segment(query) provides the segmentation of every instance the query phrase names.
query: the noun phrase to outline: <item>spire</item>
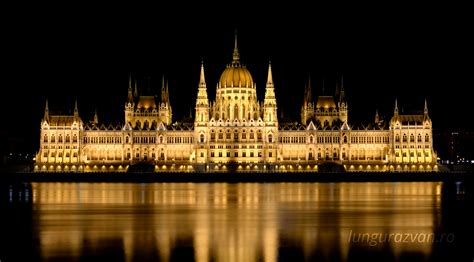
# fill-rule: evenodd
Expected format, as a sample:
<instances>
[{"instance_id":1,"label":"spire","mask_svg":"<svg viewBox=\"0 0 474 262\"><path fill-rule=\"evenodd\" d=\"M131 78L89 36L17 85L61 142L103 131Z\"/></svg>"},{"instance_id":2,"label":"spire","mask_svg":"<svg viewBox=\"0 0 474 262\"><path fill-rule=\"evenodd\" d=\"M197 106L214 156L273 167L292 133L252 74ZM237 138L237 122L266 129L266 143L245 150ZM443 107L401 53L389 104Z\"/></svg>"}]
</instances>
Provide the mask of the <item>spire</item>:
<instances>
[{"instance_id":1,"label":"spire","mask_svg":"<svg viewBox=\"0 0 474 262\"><path fill-rule=\"evenodd\" d=\"M378 109L376 109L375 118L375 123L378 124L379 122L379 118Z\"/></svg>"},{"instance_id":2,"label":"spire","mask_svg":"<svg viewBox=\"0 0 474 262\"><path fill-rule=\"evenodd\" d=\"M425 97L424 110L424 115L427 116L428 114L428 110L427 101Z\"/></svg>"},{"instance_id":3,"label":"spire","mask_svg":"<svg viewBox=\"0 0 474 262\"><path fill-rule=\"evenodd\" d=\"M93 124L98 125L98 118L97 109L95 109L94 117L93 122Z\"/></svg>"},{"instance_id":4,"label":"spire","mask_svg":"<svg viewBox=\"0 0 474 262\"><path fill-rule=\"evenodd\" d=\"M78 107L77 98L75 101L74 116L74 117L78 117L79 115L78 111Z\"/></svg>"},{"instance_id":5,"label":"spire","mask_svg":"<svg viewBox=\"0 0 474 262\"><path fill-rule=\"evenodd\" d=\"M165 77L163 73L162 78L162 92L165 88Z\"/></svg>"},{"instance_id":6,"label":"spire","mask_svg":"<svg viewBox=\"0 0 474 262\"><path fill-rule=\"evenodd\" d=\"M311 79L309 75L308 77L308 81L307 86L305 92L305 102L310 103L312 102L312 94Z\"/></svg>"},{"instance_id":7,"label":"spire","mask_svg":"<svg viewBox=\"0 0 474 262\"><path fill-rule=\"evenodd\" d=\"M137 81L135 78L135 82L134 97L137 98L138 96L138 90L137 85Z\"/></svg>"},{"instance_id":8,"label":"spire","mask_svg":"<svg viewBox=\"0 0 474 262\"><path fill-rule=\"evenodd\" d=\"M46 99L44 114L44 119L45 121L49 121L49 113L48 100Z\"/></svg>"},{"instance_id":9,"label":"spire","mask_svg":"<svg viewBox=\"0 0 474 262\"><path fill-rule=\"evenodd\" d=\"M398 115L398 109L397 98L395 101L394 115Z\"/></svg>"},{"instance_id":10,"label":"spire","mask_svg":"<svg viewBox=\"0 0 474 262\"><path fill-rule=\"evenodd\" d=\"M234 47L233 56L233 60L232 64L239 64L240 60L240 57L238 49L237 40L237 30L235 30L235 38Z\"/></svg>"},{"instance_id":11,"label":"spire","mask_svg":"<svg viewBox=\"0 0 474 262\"><path fill-rule=\"evenodd\" d=\"M341 75L341 83L340 88L340 92L339 96L340 94L339 100L340 102L344 102L345 100L345 92L344 88L343 75Z\"/></svg>"},{"instance_id":12,"label":"spire","mask_svg":"<svg viewBox=\"0 0 474 262\"><path fill-rule=\"evenodd\" d=\"M204 69L203 60L201 61L201 65L200 76L199 87L204 87L205 89L206 85L205 78Z\"/></svg>"},{"instance_id":13,"label":"spire","mask_svg":"<svg viewBox=\"0 0 474 262\"><path fill-rule=\"evenodd\" d=\"M271 66L271 61L269 61L268 73L267 82L267 87L273 87L274 84L273 83L272 73Z\"/></svg>"},{"instance_id":14,"label":"spire","mask_svg":"<svg viewBox=\"0 0 474 262\"><path fill-rule=\"evenodd\" d=\"M129 75L129 90L132 90L132 86L131 73Z\"/></svg>"}]
</instances>

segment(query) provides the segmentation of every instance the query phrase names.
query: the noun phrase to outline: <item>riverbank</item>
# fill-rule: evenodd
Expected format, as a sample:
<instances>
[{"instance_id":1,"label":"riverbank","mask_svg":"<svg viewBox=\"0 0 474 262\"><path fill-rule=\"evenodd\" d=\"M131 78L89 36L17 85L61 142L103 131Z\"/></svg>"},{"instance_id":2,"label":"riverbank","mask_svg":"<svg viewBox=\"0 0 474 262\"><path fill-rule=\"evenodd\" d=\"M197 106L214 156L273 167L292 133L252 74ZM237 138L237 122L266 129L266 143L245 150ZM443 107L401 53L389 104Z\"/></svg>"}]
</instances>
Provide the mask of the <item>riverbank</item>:
<instances>
[{"instance_id":1,"label":"riverbank","mask_svg":"<svg viewBox=\"0 0 474 262\"><path fill-rule=\"evenodd\" d=\"M385 182L426 181L457 182L455 181L474 182L474 173L383 173L144 173L140 174L134 173L18 173L0 174L0 182L135 182L139 183L154 182L226 182L230 183L251 182Z\"/></svg>"}]
</instances>

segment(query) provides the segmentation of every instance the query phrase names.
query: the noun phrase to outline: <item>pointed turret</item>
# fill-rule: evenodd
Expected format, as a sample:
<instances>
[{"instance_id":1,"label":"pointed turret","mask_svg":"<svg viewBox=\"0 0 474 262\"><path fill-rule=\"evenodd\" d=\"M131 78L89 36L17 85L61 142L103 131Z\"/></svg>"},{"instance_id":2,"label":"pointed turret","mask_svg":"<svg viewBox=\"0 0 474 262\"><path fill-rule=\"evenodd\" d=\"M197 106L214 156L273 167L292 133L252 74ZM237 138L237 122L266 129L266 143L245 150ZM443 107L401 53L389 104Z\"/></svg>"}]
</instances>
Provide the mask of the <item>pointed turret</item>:
<instances>
[{"instance_id":1,"label":"pointed turret","mask_svg":"<svg viewBox=\"0 0 474 262\"><path fill-rule=\"evenodd\" d=\"M203 60L201 60L201 65L200 76L199 87L202 88L202 87L206 88L206 84L205 79L204 69Z\"/></svg>"},{"instance_id":2,"label":"pointed turret","mask_svg":"<svg viewBox=\"0 0 474 262\"><path fill-rule=\"evenodd\" d=\"M93 122L93 124L98 125L98 121L99 123L98 118L97 109L95 109L94 117Z\"/></svg>"},{"instance_id":3,"label":"pointed turret","mask_svg":"<svg viewBox=\"0 0 474 262\"><path fill-rule=\"evenodd\" d=\"M305 104L313 102L312 101L312 94L311 79L309 75L308 80L308 82L306 87L305 90L305 95L304 102Z\"/></svg>"},{"instance_id":4,"label":"pointed turret","mask_svg":"<svg viewBox=\"0 0 474 262\"><path fill-rule=\"evenodd\" d=\"M398 116L398 109L397 98L395 101L394 116Z\"/></svg>"},{"instance_id":5,"label":"pointed turret","mask_svg":"<svg viewBox=\"0 0 474 262\"><path fill-rule=\"evenodd\" d=\"M268 126L275 126L278 120L277 117L277 105L275 95L273 79L272 75L271 62L269 62L268 73L264 103L264 120Z\"/></svg>"},{"instance_id":6,"label":"pointed turret","mask_svg":"<svg viewBox=\"0 0 474 262\"><path fill-rule=\"evenodd\" d=\"M44 114L44 121L49 121L49 113L48 100L46 99Z\"/></svg>"},{"instance_id":7,"label":"pointed turret","mask_svg":"<svg viewBox=\"0 0 474 262\"><path fill-rule=\"evenodd\" d=\"M138 92L137 81L135 78L135 85L134 94L134 98L137 99L138 97Z\"/></svg>"},{"instance_id":8,"label":"pointed turret","mask_svg":"<svg viewBox=\"0 0 474 262\"><path fill-rule=\"evenodd\" d=\"M375 124L379 124L380 121L378 111L376 108L375 118L375 122L374 120Z\"/></svg>"},{"instance_id":9,"label":"pointed turret","mask_svg":"<svg viewBox=\"0 0 474 262\"><path fill-rule=\"evenodd\" d=\"M232 64L239 64L240 62L240 55L238 50L237 39L237 29L235 32L235 39L233 55L233 60Z\"/></svg>"},{"instance_id":10,"label":"pointed turret","mask_svg":"<svg viewBox=\"0 0 474 262\"><path fill-rule=\"evenodd\" d=\"M271 65L271 60L269 63L268 72L267 81L267 85L266 83L267 88L270 87L272 87L273 89L274 86L272 74Z\"/></svg>"},{"instance_id":11,"label":"pointed turret","mask_svg":"<svg viewBox=\"0 0 474 262\"><path fill-rule=\"evenodd\" d=\"M78 106L77 99L75 101L74 116L76 118L80 117L79 116L78 110Z\"/></svg>"},{"instance_id":12,"label":"pointed turret","mask_svg":"<svg viewBox=\"0 0 474 262\"><path fill-rule=\"evenodd\" d=\"M127 102L132 103L133 101L133 95L132 82L131 73L129 76L129 84L128 91Z\"/></svg>"},{"instance_id":13,"label":"pointed turret","mask_svg":"<svg viewBox=\"0 0 474 262\"><path fill-rule=\"evenodd\" d=\"M428 110L427 101L425 97L424 110L424 115L427 116L428 116Z\"/></svg>"},{"instance_id":14,"label":"pointed turret","mask_svg":"<svg viewBox=\"0 0 474 262\"><path fill-rule=\"evenodd\" d=\"M206 125L206 124L209 119L209 103L207 93L207 89L205 79L204 65L203 60L201 60L200 77L199 83L198 86L198 92L196 101L195 114L195 125L203 126Z\"/></svg>"},{"instance_id":15,"label":"pointed turret","mask_svg":"<svg viewBox=\"0 0 474 262\"><path fill-rule=\"evenodd\" d=\"M339 102L345 102L345 92L344 88L343 75L341 77L340 91L338 92L340 92L339 97Z\"/></svg>"}]
</instances>

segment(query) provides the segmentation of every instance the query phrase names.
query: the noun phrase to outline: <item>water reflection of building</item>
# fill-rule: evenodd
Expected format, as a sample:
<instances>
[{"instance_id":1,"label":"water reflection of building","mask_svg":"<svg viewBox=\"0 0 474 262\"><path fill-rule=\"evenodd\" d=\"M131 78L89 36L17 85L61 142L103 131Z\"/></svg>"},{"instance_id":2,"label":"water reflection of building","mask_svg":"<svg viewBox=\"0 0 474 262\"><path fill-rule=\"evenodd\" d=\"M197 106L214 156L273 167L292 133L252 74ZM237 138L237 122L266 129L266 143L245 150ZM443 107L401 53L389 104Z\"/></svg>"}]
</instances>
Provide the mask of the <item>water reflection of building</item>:
<instances>
[{"instance_id":1,"label":"water reflection of building","mask_svg":"<svg viewBox=\"0 0 474 262\"><path fill-rule=\"evenodd\" d=\"M69 253L79 255L89 252L98 252L102 249L124 249L123 256L129 261L142 257L155 257L163 261L174 260L178 256L194 257L196 261L276 261L290 251L295 252L306 258L330 258L338 255L344 261L358 244L348 242L349 231L364 233L402 233L406 232L431 233L438 227L441 185L437 183L401 183L281 184L82 184L42 183L33 185L33 202L39 218L39 234L42 256L53 257L59 254ZM392 243L379 244L374 250L387 249L397 257L405 252L416 252L426 257L431 251L431 243Z\"/></svg>"},{"instance_id":2,"label":"water reflection of building","mask_svg":"<svg viewBox=\"0 0 474 262\"><path fill-rule=\"evenodd\" d=\"M214 102L208 98L203 64L197 89L194 123L172 123L172 113L168 87L163 80L160 100L148 90L140 93L130 78L123 125L113 125L100 122L97 113L91 123L83 123L79 113L77 101L72 115L51 115L47 102L41 124L40 147L36 159L35 171L124 172L133 164L146 163L153 165L156 172L230 171L253 172L271 171L290 172L304 171L316 172L323 163L332 162L344 165L347 171L437 171L436 154L433 148L432 125L426 101L422 113L409 115L399 112L396 100L391 121L382 121L377 112L370 124L364 125L351 123L348 118L349 110L342 81L337 84L334 95L321 94L313 101L310 83L306 88L301 110L301 122L281 123L277 117L277 98L278 87L274 84L271 65L269 63L264 99L259 101L257 97L257 87L249 70L241 62L236 38L232 60L223 71L216 87L216 96Z\"/></svg>"}]
</instances>

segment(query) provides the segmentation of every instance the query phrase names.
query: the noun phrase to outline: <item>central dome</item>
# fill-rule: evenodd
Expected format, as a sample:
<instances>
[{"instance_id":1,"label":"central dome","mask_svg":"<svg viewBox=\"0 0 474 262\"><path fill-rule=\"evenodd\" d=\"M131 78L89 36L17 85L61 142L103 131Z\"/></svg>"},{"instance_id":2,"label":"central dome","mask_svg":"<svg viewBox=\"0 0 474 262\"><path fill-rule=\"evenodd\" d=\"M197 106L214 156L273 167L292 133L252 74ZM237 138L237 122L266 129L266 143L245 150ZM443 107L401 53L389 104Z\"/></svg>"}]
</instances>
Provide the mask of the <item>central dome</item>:
<instances>
[{"instance_id":1,"label":"central dome","mask_svg":"<svg viewBox=\"0 0 474 262\"><path fill-rule=\"evenodd\" d=\"M222 74L220 78L220 88L241 87L246 87L250 88L254 86L252 77L248 69L241 65L237 63L232 64L227 66L227 67Z\"/></svg>"},{"instance_id":2,"label":"central dome","mask_svg":"<svg viewBox=\"0 0 474 262\"><path fill-rule=\"evenodd\" d=\"M221 88L240 87L245 87L250 88L254 87L253 79L250 73L246 67L240 64L240 56L237 45L237 34L235 37L235 42L233 54L233 60L231 64L227 65L227 67L222 74L219 82Z\"/></svg>"}]
</instances>

